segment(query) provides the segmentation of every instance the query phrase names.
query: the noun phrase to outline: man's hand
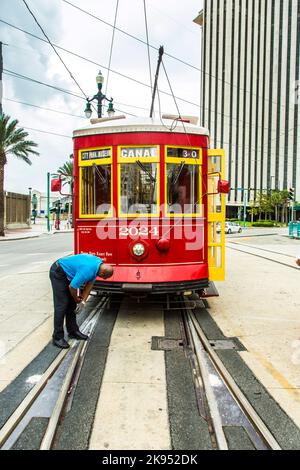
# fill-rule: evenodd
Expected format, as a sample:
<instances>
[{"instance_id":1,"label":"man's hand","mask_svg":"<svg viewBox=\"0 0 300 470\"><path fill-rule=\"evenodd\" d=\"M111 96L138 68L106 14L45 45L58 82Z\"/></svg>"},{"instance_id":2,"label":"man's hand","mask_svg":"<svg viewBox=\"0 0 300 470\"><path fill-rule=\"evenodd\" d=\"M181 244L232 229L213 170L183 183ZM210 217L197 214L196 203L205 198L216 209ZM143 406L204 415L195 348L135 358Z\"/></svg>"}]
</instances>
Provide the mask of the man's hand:
<instances>
[{"instance_id":1,"label":"man's hand","mask_svg":"<svg viewBox=\"0 0 300 470\"><path fill-rule=\"evenodd\" d=\"M85 301L87 300L93 287L93 282L90 282L86 284L81 294L82 300Z\"/></svg>"},{"instance_id":2,"label":"man's hand","mask_svg":"<svg viewBox=\"0 0 300 470\"><path fill-rule=\"evenodd\" d=\"M296 263L300 268L300 260L299 258L296 262Z\"/></svg>"},{"instance_id":3,"label":"man's hand","mask_svg":"<svg viewBox=\"0 0 300 470\"><path fill-rule=\"evenodd\" d=\"M71 294L76 303L77 304L81 302L82 301L82 297L77 295L77 289L74 289L70 284L69 289Z\"/></svg>"}]
</instances>

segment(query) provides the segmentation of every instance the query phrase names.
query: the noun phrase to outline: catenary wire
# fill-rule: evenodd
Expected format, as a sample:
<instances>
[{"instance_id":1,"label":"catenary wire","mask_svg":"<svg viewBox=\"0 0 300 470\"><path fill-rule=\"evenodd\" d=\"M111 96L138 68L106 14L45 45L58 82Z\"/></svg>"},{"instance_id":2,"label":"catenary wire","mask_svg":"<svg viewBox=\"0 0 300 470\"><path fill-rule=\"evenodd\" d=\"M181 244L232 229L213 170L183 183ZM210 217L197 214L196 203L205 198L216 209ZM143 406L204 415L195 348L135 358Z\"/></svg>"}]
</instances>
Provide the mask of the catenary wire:
<instances>
[{"instance_id":1,"label":"catenary wire","mask_svg":"<svg viewBox=\"0 0 300 470\"><path fill-rule=\"evenodd\" d=\"M4 71L3 73L9 76L16 78L23 79L27 81L31 82L48 87L58 91L72 96L82 100L86 100L81 96L79 95L69 91L62 88L56 87L52 85L46 83L23 75L13 71L11 71L7 69L3 69ZM116 110L122 113L126 114L130 116L136 117L136 115L124 111L120 109L115 108ZM107 107L107 104L102 106Z\"/></svg>"},{"instance_id":2,"label":"catenary wire","mask_svg":"<svg viewBox=\"0 0 300 470\"><path fill-rule=\"evenodd\" d=\"M97 62L82 56L81 55L69 50L55 44L54 45L56 48L87 62L97 66L106 70L108 70L106 66ZM111 72L117 75L127 79L133 82L148 88L150 88L150 85L117 71L111 69ZM33 37L36 39L49 44L46 40L26 31L21 28L15 26L1 19L0 18L0 22L1 22L9 26ZM175 97L179 100L186 103L196 107L200 109L200 105L179 97ZM168 96L173 96L169 93L161 90L161 94L162 93Z\"/></svg>"},{"instance_id":3,"label":"catenary wire","mask_svg":"<svg viewBox=\"0 0 300 470\"><path fill-rule=\"evenodd\" d=\"M80 59L101 67L107 69L104 65L97 63L94 61L81 56L73 52L56 45L55 47L76 57ZM0 23L1 22L13 28L33 37L38 40L47 43L47 41L33 34L11 24L5 21L0 19ZM149 87L149 85L139 81L133 78L120 73L121 72L113 71L112 72L123 77L127 79L135 82L141 85ZM211 113L219 115L225 118L230 118L231 116L219 111L212 110L205 106L204 109L211 112ZM177 97L178 100L182 101L197 107L200 108L200 106L195 103L190 102L182 98ZM238 118L233 116L232 119L237 122L244 123L244 120ZM262 129L268 131L269 127L258 126L258 129ZM245 121L245 125L252 126L250 122ZM171 96L168 92L161 91L161 93ZM281 106L285 108L285 104ZM134 107L135 106L129 105L125 106L130 106ZM274 104L278 104L275 101Z\"/></svg>"},{"instance_id":4,"label":"catenary wire","mask_svg":"<svg viewBox=\"0 0 300 470\"><path fill-rule=\"evenodd\" d=\"M118 14L119 0L117 0L115 13L114 24L113 28L112 39L111 43L109 60L108 71L106 83L105 95L106 95L108 87L109 80L110 70L111 65L113 48L115 35L116 27L117 16Z\"/></svg>"},{"instance_id":5,"label":"catenary wire","mask_svg":"<svg viewBox=\"0 0 300 470\"><path fill-rule=\"evenodd\" d=\"M69 5L87 15L97 20L110 27L114 26L110 23L91 13L66 0L61 0L65 3ZM166 53L167 56L177 61L178 61L187 66L198 71L201 71L200 68L193 65L181 59L170 54ZM129 37L145 45L147 44L145 41L119 28L116 28L116 30ZM149 47L158 51L158 48L154 46L149 44Z\"/></svg>"},{"instance_id":6,"label":"catenary wire","mask_svg":"<svg viewBox=\"0 0 300 470\"><path fill-rule=\"evenodd\" d=\"M67 71L71 78L84 96L87 100L87 96L78 82L66 64L57 51L55 47L52 43L45 31L38 21L35 15L28 5L26 1L27 0L23 0L23 2L29 12L45 37L47 41L57 56L64 67Z\"/></svg>"},{"instance_id":7,"label":"catenary wire","mask_svg":"<svg viewBox=\"0 0 300 470\"><path fill-rule=\"evenodd\" d=\"M148 24L147 15L146 0L143 0L144 8L145 27L146 32L147 48L148 60L149 72L151 91L151 96L153 92L152 74L151 65L150 49L149 38Z\"/></svg>"},{"instance_id":8,"label":"catenary wire","mask_svg":"<svg viewBox=\"0 0 300 470\"><path fill-rule=\"evenodd\" d=\"M175 60L180 62L185 65L205 74L206 75L223 83L225 83L239 90L251 95L251 96L260 98L262 100L262 96L243 88L239 87L234 84L232 86L231 82L227 81L222 78L217 77L211 73L184 61L181 59L166 52L165 51L165 55ZM87 15L103 23L110 27L114 27L112 24L89 12L81 8L67 0L60 0ZM146 45L146 42L139 38L119 28L117 28L118 31L129 37ZM272 102L274 104L278 103L265 97L264 101L268 102ZM152 45L150 47L158 51L158 48ZM284 104L280 107L287 108ZM288 109L293 109L292 107Z\"/></svg>"}]
</instances>

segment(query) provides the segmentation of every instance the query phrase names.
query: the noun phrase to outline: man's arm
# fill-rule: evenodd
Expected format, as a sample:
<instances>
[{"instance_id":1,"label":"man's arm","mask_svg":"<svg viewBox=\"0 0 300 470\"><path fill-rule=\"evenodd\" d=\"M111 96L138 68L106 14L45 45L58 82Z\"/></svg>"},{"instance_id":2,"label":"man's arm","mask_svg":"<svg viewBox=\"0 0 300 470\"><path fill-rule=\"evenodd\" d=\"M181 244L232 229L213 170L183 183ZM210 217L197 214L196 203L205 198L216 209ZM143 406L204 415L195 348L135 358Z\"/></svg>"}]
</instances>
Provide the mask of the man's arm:
<instances>
[{"instance_id":1,"label":"man's arm","mask_svg":"<svg viewBox=\"0 0 300 470\"><path fill-rule=\"evenodd\" d=\"M93 281L89 282L88 282L84 288L81 295L83 301L85 302L88 298L93 287L94 283Z\"/></svg>"},{"instance_id":2,"label":"man's arm","mask_svg":"<svg viewBox=\"0 0 300 470\"><path fill-rule=\"evenodd\" d=\"M77 289L73 288L70 284L69 289L71 294L76 303L80 303L82 301L82 297L77 295Z\"/></svg>"}]
</instances>

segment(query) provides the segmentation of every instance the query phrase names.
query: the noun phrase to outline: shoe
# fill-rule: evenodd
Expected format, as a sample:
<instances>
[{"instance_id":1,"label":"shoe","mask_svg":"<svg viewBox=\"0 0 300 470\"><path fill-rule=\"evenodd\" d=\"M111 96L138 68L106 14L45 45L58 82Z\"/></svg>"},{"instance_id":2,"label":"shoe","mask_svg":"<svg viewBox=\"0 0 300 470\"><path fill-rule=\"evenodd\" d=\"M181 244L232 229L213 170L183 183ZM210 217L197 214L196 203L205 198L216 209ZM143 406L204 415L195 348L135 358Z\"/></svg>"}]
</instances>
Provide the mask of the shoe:
<instances>
[{"instance_id":1,"label":"shoe","mask_svg":"<svg viewBox=\"0 0 300 470\"><path fill-rule=\"evenodd\" d=\"M66 349L70 348L70 346L67 341L63 338L61 339L53 339L52 344L53 342L53 345L57 347L62 349Z\"/></svg>"},{"instance_id":2,"label":"shoe","mask_svg":"<svg viewBox=\"0 0 300 470\"><path fill-rule=\"evenodd\" d=\"M84 340L85 341L89 339L89 336L86 335L82 333L78 330L78 331L71 333L69 333L69 338L74 339L80 340Z\"/></svg>"}]
</instances>

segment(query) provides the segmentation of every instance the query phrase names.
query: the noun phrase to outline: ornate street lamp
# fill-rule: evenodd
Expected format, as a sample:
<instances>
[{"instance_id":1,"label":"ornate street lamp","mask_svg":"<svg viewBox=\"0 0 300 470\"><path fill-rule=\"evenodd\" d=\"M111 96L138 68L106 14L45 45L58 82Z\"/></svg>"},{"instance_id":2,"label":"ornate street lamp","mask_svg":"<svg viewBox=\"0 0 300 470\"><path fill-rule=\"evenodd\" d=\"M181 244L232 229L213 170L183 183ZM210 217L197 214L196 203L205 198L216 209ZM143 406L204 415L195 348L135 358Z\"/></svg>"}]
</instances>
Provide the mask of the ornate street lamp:
<instances>
[{"instance_id":1,"label":"ornate street lamp","mask_svg":"<svg viewBox=\"0 0 300 470\"><path fill-rule=\"evenodd\" d=\"M87 119L91 119L92 113L91 102L95 101L96 99L97 103L97 108L98 118L102 118L102 101L105 100L109 103L108 110L108 116L111 117L114 115L115 111L113 107L113 99L108 99L102 92L102 87L104 82L104 78L100 70L98 74L96 77L96 81L98 88L98 93L91 98L92 99L87 98L86 107L84 112Z\"/></svg>"}]
</instances>

